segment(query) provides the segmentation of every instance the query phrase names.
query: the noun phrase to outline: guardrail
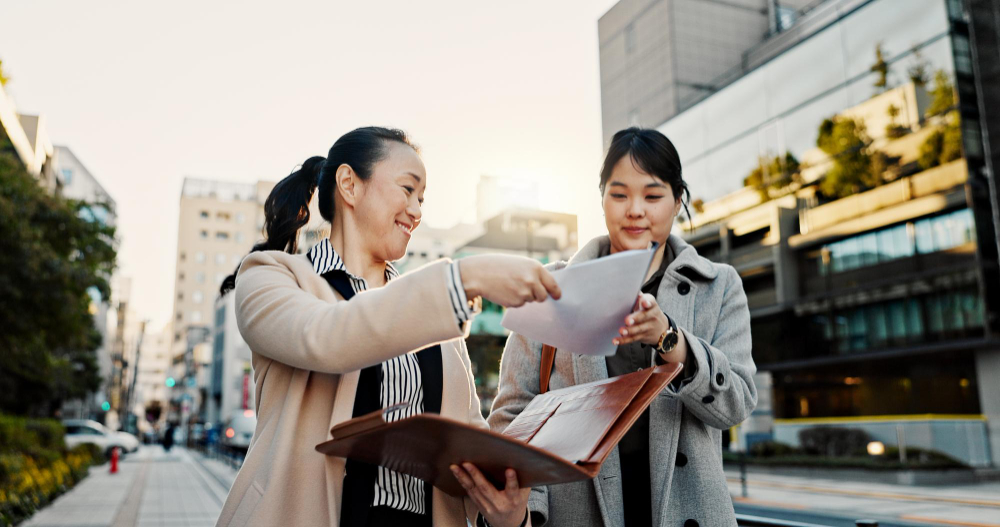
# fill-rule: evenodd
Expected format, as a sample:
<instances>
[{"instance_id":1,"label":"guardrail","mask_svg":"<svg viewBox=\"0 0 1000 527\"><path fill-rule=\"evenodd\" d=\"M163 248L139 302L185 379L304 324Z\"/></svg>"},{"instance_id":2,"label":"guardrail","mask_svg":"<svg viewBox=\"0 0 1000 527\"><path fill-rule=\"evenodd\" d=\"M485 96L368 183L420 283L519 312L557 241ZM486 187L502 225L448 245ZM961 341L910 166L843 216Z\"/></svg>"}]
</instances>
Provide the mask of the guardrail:
<instances>
[{"instance_id":1,"label":"guardrail","mask_svg":"<svg viewBox=\"0 0 1000 527\"><path fill-rule=\"evenodd\" d=\"M743 527L831 527L818 524L798 522L743 514L736 514L737 525ZM857 527L878 527L878 522L874 520L856 520L855 523Z\"/></svg>"}]
</instances>

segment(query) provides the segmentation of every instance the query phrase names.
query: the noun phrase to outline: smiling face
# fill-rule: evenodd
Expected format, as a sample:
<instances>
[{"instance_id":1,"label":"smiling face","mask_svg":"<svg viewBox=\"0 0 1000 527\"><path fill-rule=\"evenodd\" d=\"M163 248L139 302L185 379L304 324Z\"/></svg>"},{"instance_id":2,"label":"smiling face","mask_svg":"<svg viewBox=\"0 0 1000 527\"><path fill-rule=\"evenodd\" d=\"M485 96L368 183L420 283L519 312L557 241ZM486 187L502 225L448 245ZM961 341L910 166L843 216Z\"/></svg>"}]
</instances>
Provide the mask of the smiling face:
<instances>
[{"instance_id":1,"label":"smiling face","mask_svg":"<svg viewBox=\"0 0 1000 527\"><path fill-rule=\"evenodd\" d=\"M382 261L394 261L403 257L412 232L421 222L421 207L427 180L426 171L421 159L414 149L407 145L393 141L388 143L385 158L375 164L370 178L360 184L358 198L355 208L355 217L365 237L369 252L373 257Z\"/></svg>"},{"instance_id":2,"label":"smiling face","mask_svg":"<svg viewBox=\"0 0 1000 527\"><path fill-rule=\"evenodd\" d=\"M671 185L639 169L633 161L631 155L624 155L615 165L605 185L603 197L603 206L606 224L611 242L611 253L627 250L646 249L651 241L655 241L662 247L670 233L675 218L680 209L680 198L675 198Z\"/></svg>"}]
</instances>

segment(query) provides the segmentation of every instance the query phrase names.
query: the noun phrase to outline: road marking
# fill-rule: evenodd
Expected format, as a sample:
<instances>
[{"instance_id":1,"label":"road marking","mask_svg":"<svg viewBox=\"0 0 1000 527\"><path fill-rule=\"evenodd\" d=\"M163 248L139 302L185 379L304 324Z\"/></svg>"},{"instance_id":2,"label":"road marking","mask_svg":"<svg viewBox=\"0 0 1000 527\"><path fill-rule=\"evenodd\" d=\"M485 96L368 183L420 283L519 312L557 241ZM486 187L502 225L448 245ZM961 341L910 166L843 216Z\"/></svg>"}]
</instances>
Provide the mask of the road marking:
<instances>
[{"instance_id":1,"label":"road marking","mask_svg":"<svg viewBox=\"0 0 1000 527\"><path fill-rule=\"evenodd\" d=\"M132 487L125 501L117 513L112 523L112 527L131 527L136 525L150 467L150 459L146 458L140 467L132 483Z\"/></svg>"},{"instance_id":2,"label":"road marking","mask_svg":"<svg viewBox=\"0 0 1000 527\"><path fill-rule=\"evenodd\" d=\"M902 519L922 522L926 522L940 525L941 524L968 527L1000 527L1000 524L992 523L972 522L966 521L950 520L912 515L903 515L899 517Z\"/></svg>"},{"instance_id":3,"label":"road marking","mask_svg":"<svg viewBox=\"0 0 1000 527\"><path fill-rule=\"evenodd\" d=\"M797 485L757 480L748 480L748 485L760 486L832 494L855 496L870 498L879 498L916 501L958 504L994 508L1000 508L1000 501L992 500L949 498L919 495L910 495L870 491L859 491L819 487L804 485ZM726 478L731 482L740 483L740 478Z\"/></svg>"}]
</instances>

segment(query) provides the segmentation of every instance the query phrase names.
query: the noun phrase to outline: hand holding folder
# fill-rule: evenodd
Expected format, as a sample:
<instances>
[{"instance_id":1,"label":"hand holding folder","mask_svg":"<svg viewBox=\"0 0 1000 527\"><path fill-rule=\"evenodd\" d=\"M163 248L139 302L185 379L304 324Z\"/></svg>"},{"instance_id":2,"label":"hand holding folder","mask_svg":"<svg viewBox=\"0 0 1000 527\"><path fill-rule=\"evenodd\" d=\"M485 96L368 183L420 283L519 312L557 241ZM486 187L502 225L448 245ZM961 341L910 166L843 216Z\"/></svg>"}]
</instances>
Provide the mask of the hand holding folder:
<instances>
[{"instance_id":1,"label":"hand holding folder","mask_svg":"<svg viewBox=\"0 0 1000 527\"><path fill-rule=\"evenodd\" d=\"M316 446L317 452L383 466L428 482L454 497L466 494L449 469L450 465L469 461L495 483L503 483L507 467L516 470L521 487L571 482L593 478L599 473L600 466L627 431L653 400L682 369L682 365L674 363L645 369L626 375L552 391L536 396L502 434L475 427L433 414L420 414L390 423L383 418L392 408L382 410L338 424L331 429L332 439Z\"/></svg>"}]
</instances>

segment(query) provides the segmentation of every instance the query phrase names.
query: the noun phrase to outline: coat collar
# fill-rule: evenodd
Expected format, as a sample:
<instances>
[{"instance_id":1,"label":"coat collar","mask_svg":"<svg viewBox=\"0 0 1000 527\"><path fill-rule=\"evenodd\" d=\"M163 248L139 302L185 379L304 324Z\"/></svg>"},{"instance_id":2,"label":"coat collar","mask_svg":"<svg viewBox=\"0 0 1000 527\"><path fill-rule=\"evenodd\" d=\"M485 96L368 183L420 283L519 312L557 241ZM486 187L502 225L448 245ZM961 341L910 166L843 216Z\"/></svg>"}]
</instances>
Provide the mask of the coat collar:
<instances>
[{"instance_id":1,"label":"coat collar","mask_svg":"<svg viewBox=\"0 0 1000 527\"><path fill-rule=\"evenodd\" d=\"M672 234L667 238L667 243L675 256L673 261L669 265L666 272L680 273L684 274L689 270L703 279L711 280L717 277L718 271L711 261L698 255L697 250L678 236ZM609 236L604 235L593 239L577 252L568 262L568 266L596 259L602 254L606 252L610 242Z\"/></svg>"}]
</instances>

